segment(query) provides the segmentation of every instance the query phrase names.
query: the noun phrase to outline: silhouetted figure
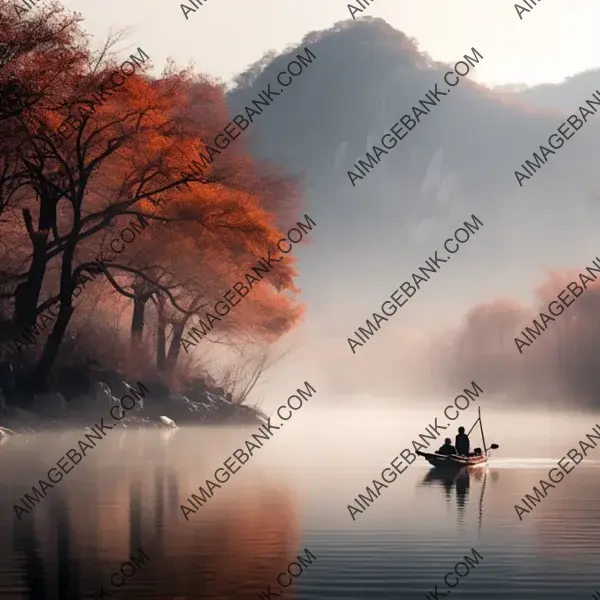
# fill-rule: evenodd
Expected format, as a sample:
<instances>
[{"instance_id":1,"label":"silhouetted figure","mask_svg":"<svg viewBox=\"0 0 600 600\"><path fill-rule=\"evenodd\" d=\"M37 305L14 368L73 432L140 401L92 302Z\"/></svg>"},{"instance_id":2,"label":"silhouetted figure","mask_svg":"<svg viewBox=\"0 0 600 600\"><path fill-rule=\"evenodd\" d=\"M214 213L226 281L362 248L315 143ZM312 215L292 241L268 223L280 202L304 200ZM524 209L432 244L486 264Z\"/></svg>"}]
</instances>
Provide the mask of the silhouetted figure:
<instances>
[{"instance_id":1,"label":"silhouetted figure","mask_svg":"<svg viewBox=\"0 0 600 600\"><path fill-rule=\"evenodd\" d=\"M445 444L442 446L440 448L437 452L438 454L449 455L453 454L457 454L457 449L453 446L451 445L451 441L450 437L445 439Z\"/></svg>"},{"instance_id":2,"label":"silhouetted figure","mask_svg":"<svg viewBox=\"0 0 600 600\"><path fill-rule=\"evenodd\" d=\"M464 427L459 427L459 432L457 436L455 442L457 453L463 455L468 455L470 450L470 442L468 437L465 433Z\"/></svg>"}]
</instances>

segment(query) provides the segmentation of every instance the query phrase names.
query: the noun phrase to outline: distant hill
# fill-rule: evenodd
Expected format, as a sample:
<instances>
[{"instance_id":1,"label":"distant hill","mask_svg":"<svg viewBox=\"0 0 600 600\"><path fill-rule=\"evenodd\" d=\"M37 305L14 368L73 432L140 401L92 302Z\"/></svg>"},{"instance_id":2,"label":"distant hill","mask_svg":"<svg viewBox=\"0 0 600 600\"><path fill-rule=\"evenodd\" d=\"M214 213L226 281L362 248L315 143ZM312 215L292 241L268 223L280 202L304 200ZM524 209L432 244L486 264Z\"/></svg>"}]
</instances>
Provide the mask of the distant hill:
<instances>
[{"instance_id":1,"label":"distant hill","mask_svg":"<svg viewBox=\"0 0 600 600\"><path fill-rule=\"evenodd\" d=\"M513 93L522 100L541 108L555 109L569 112L580 104L582 100L589 97L591 90L600 89L600 69L594 69L566 78L563 82L556 84L542 84L530 87L523 85L515 85L499 86L493 89L499 92Z\"/></svg>"},{"instance_id":2,"label":"distant hill","mask_svg":"<svg viewBox=\"0 0 600 600\"><path fill-rule=\"evenodd\" d=\"M353 189L346 172L438 81L449 68L420 51L416 42L380 19L364 18L340 23L330 29L312 33L280 55L269 54L240 75L228 98L233 114L251 102L305 46L318 57L253 124L246 134L256 158L274 162L305 179L309 193L309 213L318 221L317 244L309 251L303 249L302 282L313 307L327 311L333 297L348 314L344 331L382 295L391 291L453 232L454 227L475 212L486 224L476 251L464 251L455 261L452 277L439 281L423 300L435 314L440 311L439 294L443 294L448 304L471 303L480 298L510 290L530 292L540 269L560 263L577 264L597 235L594 213L599 182L600 116L596 116L521 188L512 173L540 147L578 104L590 97L600 81L593 73L583 73L559 85L539 86L516 93L494 91L465 79ZM486 47L477 48L488 62ZM464 53L471 53L471 46L465 44Z\"/></svg>"}]
</instances>

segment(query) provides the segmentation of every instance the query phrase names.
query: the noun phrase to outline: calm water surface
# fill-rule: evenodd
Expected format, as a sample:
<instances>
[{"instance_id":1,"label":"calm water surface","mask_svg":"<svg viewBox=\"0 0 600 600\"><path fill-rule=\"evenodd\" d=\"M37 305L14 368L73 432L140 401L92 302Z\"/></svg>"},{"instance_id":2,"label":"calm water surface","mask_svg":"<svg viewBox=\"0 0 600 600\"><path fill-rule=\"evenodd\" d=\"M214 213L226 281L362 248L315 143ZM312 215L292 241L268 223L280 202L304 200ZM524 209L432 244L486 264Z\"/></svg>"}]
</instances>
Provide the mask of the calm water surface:
<instances>
[{"instance_id":1,"label":"calm water surface","mask_svg":"<svg viewBox=\"0 0 600 600\"><path fill-rule=\"evenodd\" d=\"M254 430L250 428L202 428L163 432L113 431L20 522L15 516L14 505L81 436L70 434L39 435L11 440L0 448L1 513L0 518L0 597L15 600L66 600L94 597L114 572L140 547L151 558L111 598L188 600L257 598L270 585L277 591L276 576L307 547L316 558L282 597L304 599L423 598L436 585L445 592L443 577L474 547L483 558L454 589L452 598L520 598L545 599L589 598L600 585L600 449L596 450L520 522L513 507L600 418L568 415L518 417L486 412L486 437L502 446L488 468L454 479L432 477L429 467L415 462L354 522L346 507L434 417L437 410L337 412L303 408L227 483L187 522L179 507Z\"/></svg>"}]
</instances>

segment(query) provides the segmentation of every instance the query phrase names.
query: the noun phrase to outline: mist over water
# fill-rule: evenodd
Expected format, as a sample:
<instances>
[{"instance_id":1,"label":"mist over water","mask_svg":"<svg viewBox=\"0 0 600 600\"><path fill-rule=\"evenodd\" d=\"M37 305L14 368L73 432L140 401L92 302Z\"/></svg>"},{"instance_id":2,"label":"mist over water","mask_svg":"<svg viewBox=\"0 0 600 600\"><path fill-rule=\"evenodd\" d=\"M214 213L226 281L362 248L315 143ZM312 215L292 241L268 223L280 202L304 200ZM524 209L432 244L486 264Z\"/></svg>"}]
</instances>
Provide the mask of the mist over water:
<instances>
[{"instance_id":1,"label":"mist over water","mask_svg":"<svg viewBox=\"0 0 600 600\"><path fill-rule=\"evenodd\" d=\"M572 281L600 259L598 157L600 153L600 116L595 115L521 186L514 173L600 86L600 68L552 84L492 88L474 82L478 69L498 59L491 41L465 39L454 61L476 49L484 59L354 186L348 171L454 67L432 59L423 43L376 17L376 2L363 18L337 22L254 60L228 87L191 75L164 114L166 121L183 110L177 96L185 96L185 152L196 152L196 137L210 139L264 91L307 47L315 58L246 129L238 126L241 139L209 171L229 177L227 194L189 191L172 205L174 216L192 216L199 228L155 227L136 248L134 266L165 258L164 274L183 299L193 278L194 306L213 305L243 275L273 241L298 220L317 223L258 287L207 336L176 354L165 344L191 326L169 303L160 304L138 280L128 282L141 293L135 314L128 295L113 303L109 283L88 290L89 313L79 307L68 347L77 359L104 352L118 382L126 376L178 365L152 400L197 375L201 382L244 387L239 366L268 363L248 399L281 427L200 507L186 515L183 507L259 426L201 426L164 430L114 429L26 515L16 516L14 506L83 435L75 430L10 436L0 442L0 600L72 600L98 597L102 585L140 548L151 557L115 596L156 600L246 600L263 595L294 559L308 549L316 558L285 593L285 598L345 600L423 598L474 548L485 558L461 580L452 598L559 600L587 596L600 587L600 449L595 448L521 518L515 508L564 456L600 424L599 340L600 284L592 281L521 353L515 341ZM354 516L349 508L373 481L433 423L441 425L438 438L425 449L435 451L462 426L470 431L481 409L486 445L499 444L485 467L440 473L418 457L366 507ZM383 325L357 348L348 343L359 328L455 234L476 217L483 225ZM152 121L138 147L127 148L124 162L105 166L100 184L88 191L95 203L127 187L128 164L145 143L149 168L164 158L154 147L179 155L182 139L163 137ZM139 75L139 88L125 87L115 113L176 82ZM16 310L9 300L20 277L8 242L1 257L8 277L2 315L9 322ZM275 411L306 384L317 391L284 423ZM475 384L483 391L451 423L443 410ZM234 215L224 238L220 223L205 237L203 212ZM220 412L198 411L206 420L232 418L235 408L226 394ZM240 224L269 233L241 244ZM33 240L18 211L14 239ZM202 6L186 26L209 22L211 8ZM72 219L59 197L61 210L58 231ZM473 429L470 447L484 447L479 428ZM543 2L528 21L543 23ZM105 304L94 313L92 290ZM13 244L25 261L30 246ZM167 153L169 169L180 170L175 157Z\"/></svg>"},{"instance_id":2,"label":"mist over water","mask_svg":"<svg viewBox=\"0 0 600 600\"><path fill-rule=\"evenodd\" d=\"M597 501L600 456L588 457L520 523L512 506L595 424L586 415L519 413L509 416L498 407L485 406L486 438L502 446L487 469L477 470L464 479L432 479L425 464L415 462L353 522L346 507L439 412L427 407L388 409L374 401L372 409L334 411L320 407L300 413L260 449L210 500L186 521L178 507L249 436L250 428L195 428L169 432L112 433L21 522L14 518L12 504L76 438L70 434L50 434L15 440L0 449L0 476L8 493L3 494L0 524L0 597L22 600L88 597L139 547L151 558L127 583L127 594L155 599L192 598L249 598L263 590L292 559L308 548L317 559L294 584L292 598L321 599L325 588L330 598L363 598L368 588L389 599L402 592L419 598L473 547L485 558L461 584L461 594L475 599L485 593L501 598L495 589L503 572L520 573L520 577L503 580L503 593L528 593L532 598L559 597L567 582L578 594L594 582L600 505ZM461 423L468 427L477 409L470 407ZM565 529L561 515L576 519ZM437 398L438 406L444 407L447 399Z\"/></svg>"}]
</instances>

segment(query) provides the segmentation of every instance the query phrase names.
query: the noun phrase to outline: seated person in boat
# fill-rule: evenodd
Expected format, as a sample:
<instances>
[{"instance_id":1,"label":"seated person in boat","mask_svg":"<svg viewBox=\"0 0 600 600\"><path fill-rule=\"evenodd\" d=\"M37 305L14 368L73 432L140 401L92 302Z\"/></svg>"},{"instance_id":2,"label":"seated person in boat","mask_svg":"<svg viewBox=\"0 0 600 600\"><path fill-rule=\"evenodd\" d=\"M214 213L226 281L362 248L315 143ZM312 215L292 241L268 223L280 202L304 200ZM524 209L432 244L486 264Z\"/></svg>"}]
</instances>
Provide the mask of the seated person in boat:
<instances>
[{"instance_id":1,"label":"seated person in boat","mask_svg":"<svg viewBox=\"0 0 600 600\"><path fill-rule=\"evenodd\" d=\"M440 448L437 452L438 454L447 455L456 454L457 452L456 448L455 447L451 445L451 441L450 437L445 439L445 444L442 446Z\"/></svg>"},{"instance_id":2,"label":"seated person in boat","mask_svg":"<svg viewBox=\"0 0 600 600\"><path fill-rule=\"evenodd\" d=\"M457 453L461 455L469 455L470 447L470 442L468 437L465 433L464 427L459 427L455 442Z\"/></svg>"}]
</instances>

